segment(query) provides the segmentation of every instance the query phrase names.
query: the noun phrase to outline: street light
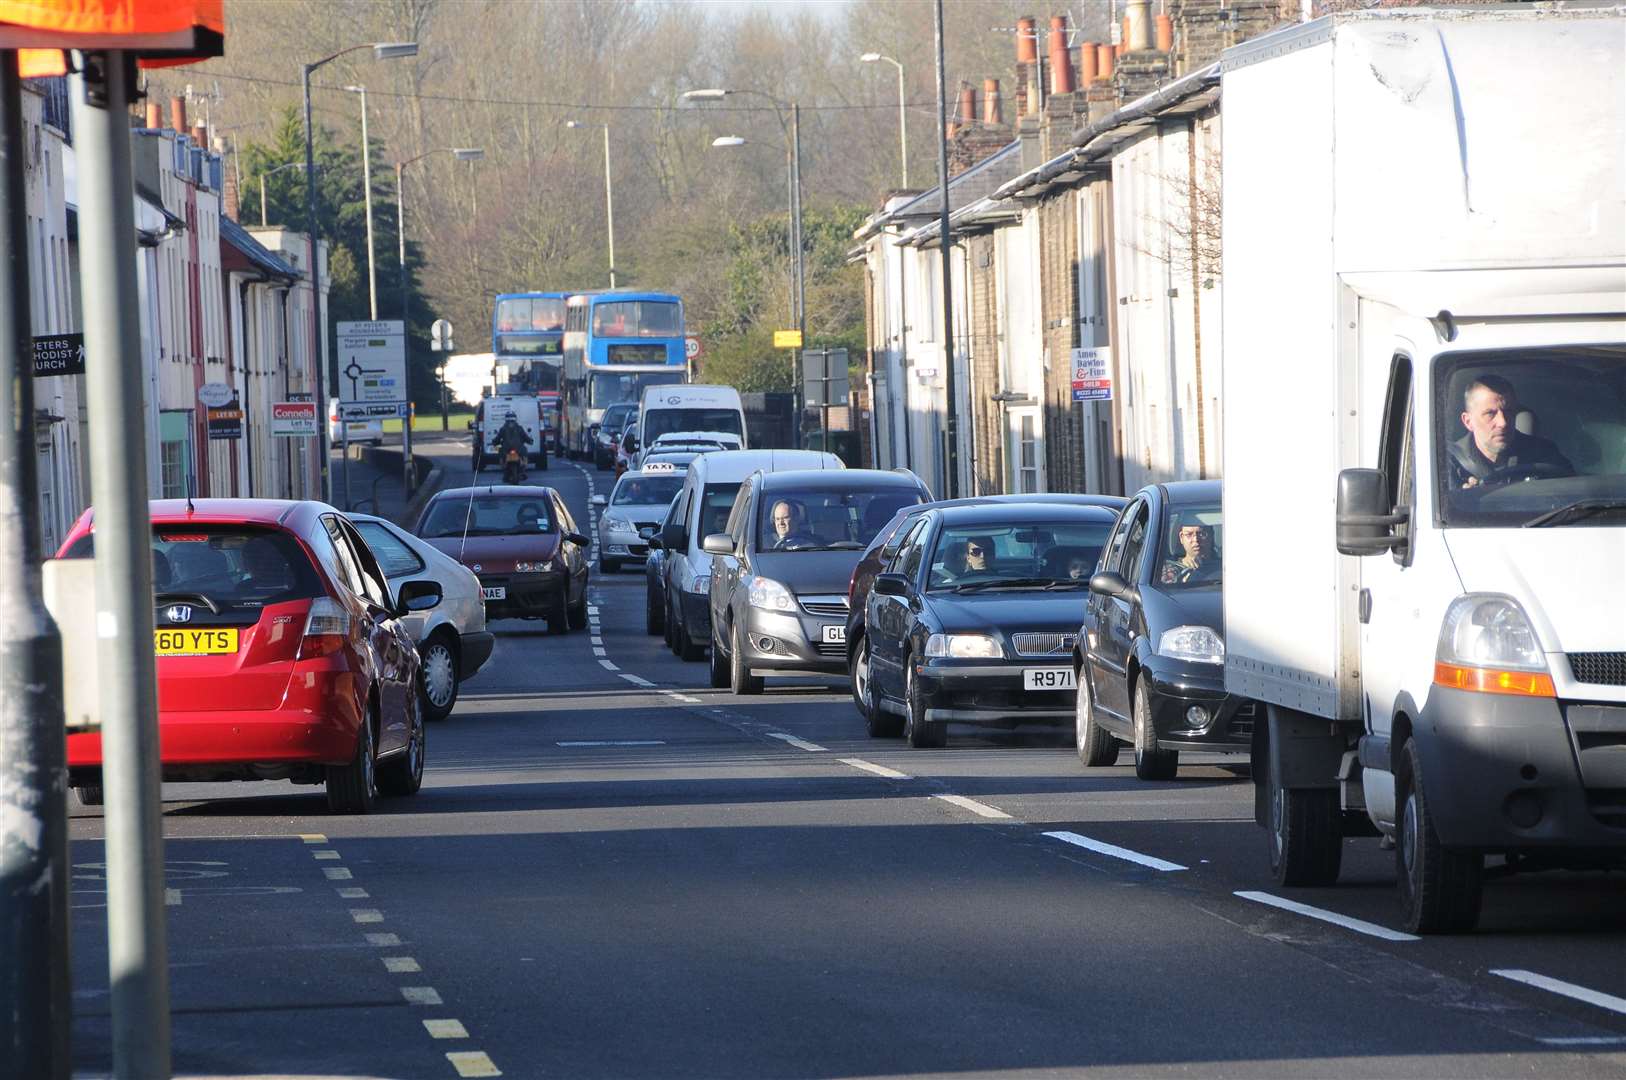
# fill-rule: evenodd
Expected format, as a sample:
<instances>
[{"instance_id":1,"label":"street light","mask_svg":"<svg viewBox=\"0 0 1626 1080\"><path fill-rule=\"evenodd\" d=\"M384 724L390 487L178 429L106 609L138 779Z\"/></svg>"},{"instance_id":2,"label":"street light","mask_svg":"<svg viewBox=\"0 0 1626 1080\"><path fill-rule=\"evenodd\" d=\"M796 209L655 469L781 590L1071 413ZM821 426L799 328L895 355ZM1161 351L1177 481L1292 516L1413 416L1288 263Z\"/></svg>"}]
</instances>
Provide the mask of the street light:
<instances>
[{"instance_id":1,"label":"street light","mask_svg":"<svg viewBox=\"0 0 1626 1080\"><path fill-rule=\"evenodd\" d=\"M449 153L458 161L473 162L484 158L484 148L448 148L430 150L409 159L395 163L395 169L398 204L398 248L399 278L401 294L401 318L404 328L408 319L409 297L405 231L403 170L407 166L436 154Z\"/></svg>"},{"instance_id":2,"label":"street light","mask_svg":"<svg viewBox=\"0 0 1626 1080\"><path fill-rule=\"evenodd\" d=\"M616 288L613 211L613 192L611 175L609 125L604 123L590 123L573 120L567 120L566 127L572 129L602 128L603 133L607 217L609 270L609 280L611 289Z\"/></svg>"},{"instance_id":3,"label":"street light","mask_svg":"<svg viewBox=\"0 0 1626 1080\"><path fill-rule=\"evenodd\" d=\"M370 159L370 142L368 136L367 90L364 85L343 86L343 91L359 94L361 104L361 135L363 143L364 183L364 196L366 219L368 276L369 284L370 320L377 321L378 315L371 188Z\"/></svg>"},{"instance_id":4,"label":"street light","mask_svg":"<svg viewBox=\"0 0 1626 1080\"><path fill-rule=\"evenodd\" d=\"M322 315L319 270L317 259L319 224L314 160L311 79L314 72L332 61L350 53L371 47L375 59L382 60L415 56L419 48L416 42L364 44L348 47L302 67L302 78L306 171L307 175L308 257L312 281L312 310L309 333L312 366L315 370L314 398L319 408L326 409L326 373L321 358ZM327 423L320 423L316 432L319 463L320 495L324 501L331 501Z\"/></svg>"},{"instance_id":5,"label":"street light","mask_svg":"<svg viewBox=\"0 0 1626 1080\"><path fill-rule=\"evenodd\" d=\"M898 104L900 131L900 154L902 174L901 187L908 189L907 158L907 140L904 69L901 63L892 57L875 52L868 52L861 55L860 61L866 63L885 61L892 64L896 68L898 77Z\"/></svg>"},{"instance_id":6,"label":"street light","mask_svg":"<svg viewBox=\"0 0 1626 1080\"><path fill-rule=\"evenodd\" d=\"M259 179L261 214L261 228L267 227L267 199L266 178L289 169L304 168L304 162L294 162L285 164L261 173Z\"/></svg>"}]
</instances>

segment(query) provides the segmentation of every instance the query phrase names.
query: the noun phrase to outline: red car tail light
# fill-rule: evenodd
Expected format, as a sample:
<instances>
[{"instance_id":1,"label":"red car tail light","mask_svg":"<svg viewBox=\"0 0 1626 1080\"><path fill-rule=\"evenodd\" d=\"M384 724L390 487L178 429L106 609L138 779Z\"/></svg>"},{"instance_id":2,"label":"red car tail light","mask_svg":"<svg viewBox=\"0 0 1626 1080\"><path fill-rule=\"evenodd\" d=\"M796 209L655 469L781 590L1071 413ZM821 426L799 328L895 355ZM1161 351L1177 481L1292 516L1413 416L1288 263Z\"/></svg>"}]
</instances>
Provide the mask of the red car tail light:
<instances>
[{"instance_id":1,"label":"red car tail light","mask_svg":"<svg viewBox=\"0 0 1626 1080\"><path fill-rule=\"evenodd\" d=\"M330 597L320 597L312 599L300 647L299 658L303 660L330 655L341 651L348 641L351 630L351 620L349 612L336 600Z\"/></svg>"}]
</instances>

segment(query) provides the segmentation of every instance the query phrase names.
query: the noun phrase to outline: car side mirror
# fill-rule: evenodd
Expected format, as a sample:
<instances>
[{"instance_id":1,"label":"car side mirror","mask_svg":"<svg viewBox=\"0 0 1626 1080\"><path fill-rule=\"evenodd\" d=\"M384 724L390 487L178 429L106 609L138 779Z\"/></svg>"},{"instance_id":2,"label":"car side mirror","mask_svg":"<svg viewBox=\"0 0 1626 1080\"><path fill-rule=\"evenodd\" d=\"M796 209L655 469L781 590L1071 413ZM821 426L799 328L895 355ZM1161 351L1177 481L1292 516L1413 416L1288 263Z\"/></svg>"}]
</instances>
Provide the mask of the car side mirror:
<instances>
[{"instance_id":1,"label":"car side mirror","mask_svg":"<svg viewBox=\"0 0 1626 1080\"><path fill-rule=\"evenodd\" d=\"M602 509L608 505L608 501L606 496L602 494L594 494L590 500L590 503L593 507Z\"/></svg>"},{"instance_id":2,"label":"car side mirror","mask_svg":"<svg viewBox=\"0 0 1626 1080\"><path fill-rule=\"evenodd\" d=\"M568 532L564 534L564 538L570 542L576 545L585 547L591 544L590 538L578 532Z\"/></svg>"},{"instance_id":3,"label":"car side mirror","mask_svg":"<svg viewBox=\"0 0 1626 1080\"><path fill-rule=\"evenodd\" d=\"M424 611L436 607L443 599L443 589L439 582L429 579L419 579L402 583L397 592L396 615L404 615L410 612Z\"/></svg>"},{"instance_id":4,"label":"car side mirror","mask_svg":"<svg viewBox=\"0 0 1626 1080\"><path fill-rule=\"evenodd\" d=\"M877 576L874 581L873 590L877 595L894 596L902 597L907 596L910 590L910 581L905 575L896 573L884 573Z\"/></svg>"},{"instance_id":5,"label":"car side mirror","mask_svg":"<svg viewBox=\"0 0 1626 1080\"><path fill-rule=\"evenodd\" d=\"M735 551L733 537L726 533L715 533L705 537L702 543L702 550L709 554L724 556L732 556Z\"/></svg>"},{"instance_id":6,"label":"car side mirror","mask_svg":"<svg viewBox=\"0 0 1626 1080\"><path fill-rule=\"evenodd\" d=\"M1120 574L1110 571L1104 571L1094 574L1089 581L1089 588L1092 593L1115 598L1122 597L1129 591L1130 587L1126 581Z\"/></svg>"},{"instance_id":7,"label":"car side mirror","mask_svg":"<svg viewBox=\"0 0 1626 1080\"><path fill-rule=\"evenodd\" d=\"M1383 553L1405 544L1405 537L1396 534L1396 528L1409 522L1409 510L1389 505L1386 480L1380 470L1349 467L1339 473L1337 484L1335 541L1338 552L1345 555L1365 556Z\"/></svg>"},{"instance_id":8,"label":"car side mirror","mask_svg":"<svg viewBox=\"0 0 1626 1080\"><path fill-rule=\"evenodd\" d=\"M664 527L660 535L663 546L668 550L681 551L688 546L688 536L682 525L672 524Z\"/></svg>"}]
</instances>

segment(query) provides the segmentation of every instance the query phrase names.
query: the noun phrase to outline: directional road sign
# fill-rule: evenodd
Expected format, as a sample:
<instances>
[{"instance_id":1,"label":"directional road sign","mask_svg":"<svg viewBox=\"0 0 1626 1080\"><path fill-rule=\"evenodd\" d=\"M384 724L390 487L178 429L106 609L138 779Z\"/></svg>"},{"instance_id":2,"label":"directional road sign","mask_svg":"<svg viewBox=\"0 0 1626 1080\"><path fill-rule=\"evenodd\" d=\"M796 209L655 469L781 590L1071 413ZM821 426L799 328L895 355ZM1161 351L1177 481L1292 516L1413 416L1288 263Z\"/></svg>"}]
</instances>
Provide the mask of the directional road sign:
<instances>
[{"instance_id":1,"label":"directional road sign","mask_svg":"<svg viewBox=\"0 0 1626 1080\"><path fill-rule=\"evenodd\" d=\"M405 336L403 323L398 320L380 321L350 321L337 323L339 379L337 395L342 405L369 404L405 404L407 397Z\"/></svg>"}]
</instances>

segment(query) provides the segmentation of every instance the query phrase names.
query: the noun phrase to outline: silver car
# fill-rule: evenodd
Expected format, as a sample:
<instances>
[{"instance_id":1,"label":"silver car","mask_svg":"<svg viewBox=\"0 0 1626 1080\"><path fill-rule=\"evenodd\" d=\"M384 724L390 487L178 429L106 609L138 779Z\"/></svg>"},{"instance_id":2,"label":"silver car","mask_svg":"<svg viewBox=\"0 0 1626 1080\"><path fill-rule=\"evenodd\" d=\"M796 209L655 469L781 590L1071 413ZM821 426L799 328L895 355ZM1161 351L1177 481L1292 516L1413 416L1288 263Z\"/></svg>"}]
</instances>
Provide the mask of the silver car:
<instances>
[{"instance_id":1,"label":"silver car","mask_svg":"<svg viewBox=\"0 0 1626 1080\"><path fill-rule=\"evenodd\" d=\"M372 515L353 513L347 515L366 541L386 574L392 594L404 580L429 577L442 586L442 601L431 609L409 613L401 620L417 644L425 700L423 709L428 720L442 720L451 713L462 681L474 675L491 656L495 637L486 629L486 612L478 577L465 566L387 520Z\"/></svg>"},{"instance_id":2,"label":"silver car","mask_svg":"<svg viewBox=\"0 0 1626 1080\"><path fill-rule=\"evenodd\" d=\"M649 538L657 532L674 498L682 488L685 473L672 468L662 470L630 471L620 477L607 500L603 495L594 496L592 502L600 515L598 525L601 572L616 573L624 561L644 561L649 555Z\"/></svg>"}]
</instances>

